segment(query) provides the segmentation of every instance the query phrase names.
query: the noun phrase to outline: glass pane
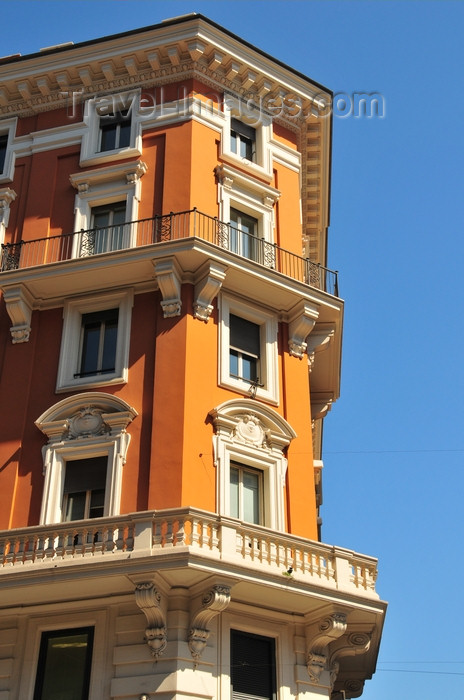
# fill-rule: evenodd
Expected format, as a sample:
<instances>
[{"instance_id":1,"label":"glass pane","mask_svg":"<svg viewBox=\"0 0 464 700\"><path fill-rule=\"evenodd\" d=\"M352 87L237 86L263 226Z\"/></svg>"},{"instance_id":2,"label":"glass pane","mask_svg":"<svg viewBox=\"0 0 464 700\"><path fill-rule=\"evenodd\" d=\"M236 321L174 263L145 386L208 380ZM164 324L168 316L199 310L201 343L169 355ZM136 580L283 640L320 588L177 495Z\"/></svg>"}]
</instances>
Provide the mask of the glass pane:
<instances>
[{"instance_id":1,"label":"glass pane","mask_svg":"<svg viewBox=\"0 0 464 700\"><path fill-rule=\"evenodd\" d=\"M86 517L85 510L86 496L86 492L78 492L74 493L69 493L67 497L67 503L65 517L66 522L83 519Z\"/></svg>"},{"instance_id":2,"label":"glass pane","mask_svg":"<svg viewBox=\"0 0 464 700\"><path fill-rule=\"evenodd\" d=\"M237 351L231 349L230 352L230 375L233 376L238 377L239 375L239 366L238 362L239 358L238 353Z\"/></svg>"},{"instance_id":3,"label":"glass pane","mask_svg":"<svg viewBox=\"0 0 464 700\"><path fill-rule=\"evenodd\" d=\"M69 630L65 632L49 632L43 633L40 652L34 700L87 700L88 696L93 635L93 629L83 629L74 631Z\"/></svg>"},{"instance_id":4,"label":"glass pane","mask_svg":"<svg viewBox=\"0 0 464 700\"><path fill-rule=\"evenodd\" d=\"M231 132L230 145L231 152L237 154L237 135L236 133L233 129Z\"/></svg>"},{"instance_id":5,"label":"glass pane","mask_svg":"<svg viewBox=\"0 0 464 700\"><path fill-rule=\"evenodd\" d=\"M102 489L91 491L90 498L90 502L88 518L92 518L103 517L104 513L104 505L105 491L106 490Z\"/></svg>"},{"instance_id":6,"label":"glass pane","mask_svg":"<svg viewBox=\"0 0 464 700\"><path fill-rule=\"evenodd\" d=\"M130 136L131 126L130 119L126 119L120 124L119 143L119 148L129 147L130 143Z\"/></svg>"},{"instance_id":7,"label":"glass pane","mask_svg":"<svg viewBox=\"0 0 464 700\"><path fill-rule=\"evenodd\" d=\"M84 324L84 332L82 354L81 366L80 370L81 374L85 374L96 373L98 369L98 363L101 328L101 323L97 322Z\"/></svg>"},{"instance_id":8,"label":"glass pane","mask_svg":"<svg viewBox=\"0 0 464 700\"><path fill-rule=\"evenodd\" d=\"M100 147L101 152L115 149L116 147L117 124L109 124L101 125L101 149Z\"/></svg>"},{"instance_id":9,"label":"glass pane","mask_svg":"<svg viewBox=\"0 0 464 700\"><path fill-rule=\"evenodd\" d=\"M231 467L230 472L230 513L231 517L239 518L239 470Z\"/></svg>"},{"instance_id":10,"label":"glass pane","mask_svg":"<svg viewBox=\"0 0 464 700\"><path fill-rule=\"evenodd\" d=\"M253 472L243 471L243 519L248 522L259 524L260 520L259 505L259 475Z\"/></svg>"},{"instance_id":11,"label":"glass pane","mask_svg":"<svg viewBox=\"0 0 464 700\"><path fill-rule=\"evenodd\" d=\"M114 371L115 367L116 348L117 340L117 332L118 324L117 319L115 320L106 322L104 332L104 341L101 370L103 372Z\"/></svg>"},{"instance_id":12,"label":"glass pane","mask_svg":"<svg viewBox=\"0 0 464 700\"><path fill-rule=\"evenodd\" d=\"M246 355L242 355L241 370L241 378L248 380L252 382L256 381L257 377L257 362L256 358Z\"/></svg>"}]
</instances>

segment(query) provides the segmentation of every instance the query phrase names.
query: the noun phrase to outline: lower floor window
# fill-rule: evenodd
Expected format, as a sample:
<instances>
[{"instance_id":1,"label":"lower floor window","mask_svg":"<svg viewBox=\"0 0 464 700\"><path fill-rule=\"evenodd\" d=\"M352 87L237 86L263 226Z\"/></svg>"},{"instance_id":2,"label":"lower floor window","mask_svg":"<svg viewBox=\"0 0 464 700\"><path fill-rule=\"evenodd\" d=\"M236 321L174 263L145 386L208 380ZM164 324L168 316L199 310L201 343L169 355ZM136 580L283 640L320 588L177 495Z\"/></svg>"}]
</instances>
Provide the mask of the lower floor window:
<instances>
[{"instance_id":1,"label":"lower floor window","mask_svg":"<svg viewBox=\"0 0 464 700\"><path fill-rule=\"evenodd\" d=\"M231 630L231 676L232 700L276 700L276 694L275 640L268 637Z\"/></svg>"},{"instance_id":2,"label":"lower floor window","mask_svg":"<svg viewBox=\"0 0 464 700\"><path fill-rule=\"evenodd\" d=\"M230 469L230 515L234 517L250 523L258 524L262 524L262 472L255 469L248 468L236 462L231 462Z\"/></svg>"},{"instance_id":3,"label":"lower floor window","mask_svg":"<svg viewBox=\"0 0 464 700\"><path fill-rule=\"evenodd\" d=\"M88 700L89 690L94 631L93 627L47 631L42 633L34 695L33 700L84 700Z\"/></svg>"},{"instance_id":4,"label":"lower floor window","mask_svg":"<svg viewBox=\"0 0 464 700\"><path fill-rule=\"evenodd\" d=\"M98 374L111 373L115 371L118 325L119 308L82 314L81 345L81 349L79 365L79 372L75 373L73 377L84 377Z\"/></svg>"},{"instance_id":5,"label":"lower floor window","mask_svg":"<svg viewBox=\"0 0 464 700\"><path fill-rule=\"evenodd\" d=\"M63 504L62 512L64 521L70 521L104 516L105 490L107 467L108 460L107 456L67 461L66 465Z\"/></svg>"}]
</instances>

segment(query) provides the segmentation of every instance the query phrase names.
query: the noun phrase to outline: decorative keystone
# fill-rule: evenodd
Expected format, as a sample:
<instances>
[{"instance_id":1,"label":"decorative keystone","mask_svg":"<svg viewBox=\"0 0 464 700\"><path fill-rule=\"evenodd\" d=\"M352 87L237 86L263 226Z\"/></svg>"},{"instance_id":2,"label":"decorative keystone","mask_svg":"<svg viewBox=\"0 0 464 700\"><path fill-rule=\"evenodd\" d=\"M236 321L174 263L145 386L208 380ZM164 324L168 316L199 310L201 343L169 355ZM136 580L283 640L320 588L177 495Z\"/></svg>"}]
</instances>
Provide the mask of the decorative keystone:
<instances>
[{"instance_id":1,"label":"decorative keystone","mask_svg":"<svg viewBox=\"0 0 464 700\"><path fill-rule=\"evenodd\" d=\"M208 626L212 619L218 614L228 607L230 600L230 586L220 584L212 587L212 589L205 593L202 599L201 607L192 615L190 629L188 636L188 645L193 658L197 664L203 652L210 634Z\"/></svg>"},{"instance_id":2,"label":"decorative keystone","mask_svg":"<svg viewBox=\"0 0 464 700\"><path fill-rule=\"evenodd\" d=\"M136 604L144 613L147 619L148 625L145 631L145 638L150 649L151 654L157 659L163 652L167 645L167 631L165 615L161 607L161 595L152 581L137 584L135 591Z\"/></svg>"}]
</instances>

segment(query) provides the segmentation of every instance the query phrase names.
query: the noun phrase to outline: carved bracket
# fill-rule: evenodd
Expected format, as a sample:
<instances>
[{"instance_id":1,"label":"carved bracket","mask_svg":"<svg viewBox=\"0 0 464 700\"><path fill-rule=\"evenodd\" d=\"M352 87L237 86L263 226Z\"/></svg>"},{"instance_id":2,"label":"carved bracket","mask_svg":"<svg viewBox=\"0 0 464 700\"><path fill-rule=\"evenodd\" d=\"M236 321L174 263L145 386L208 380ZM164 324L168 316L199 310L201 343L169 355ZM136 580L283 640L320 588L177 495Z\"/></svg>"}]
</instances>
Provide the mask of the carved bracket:
<instances>
[{"instance_id":1,"label":"carved bracket","mask_svg":"<svg viewBox=\"0 0 464 700\"><path fill-rule=\"evenodd\" d=\"M352 656L367 653L370 647L371 641L371 635L361 631L355 631L338 639L330 648L330 658L328 661L328 665L330 673L330 681L332 690L337 678L340 666L339 659L345 656Z\"/></svg>"},{"instance_id":2,"label":"carved bracket","mask_svg":"<svg viewBox=\"0 0 464 700\"><path fill-rule=\"evenodd\" d=\"M213 309L212 302L217 295L225 278L227 267L214 262L209 262L206 267L199 272L200 278L195 285L194 296L194 316L200 320L208 322Z\"/></svg>"},{"instance_id":3,"label":"carved bracket","mask_svg":"<svg viewBox=\"0 0 464 700\"><path fill-rule=\"evenodd\" d=\"M307 346L307 351L309 359L309 368L311 372L314 365L316 353L327 349L335 334L335 328L329 324L317 324L316 328L313 331L308 339Z\"/></svg>"},{"instance_id":4,"label":"carved bracket","mask_svg":"<svg viewBox=\"0 0 464 700\"><path fill-rule=\"evenodd\" d=\"M313 329L320 313L316 305L302 301L292 315L289 321L289 354L295 357L302 358L307 347L306 339Z\"/></svg>"},{"instance_id":5,"label":"carved bracket","mask_svg":"<svg viewBox=\"0 0 464 700\"><path fill-rule=\"evenodd\" d=\"M192 615L188 639L188 645L193 658L197 663L203 652L210 634L208 626L212 619L218 614L228 607L230 600L230 586L218 584L213 586L212 589L204 594L201 603L201 607Z\"/></svg>"},{"instance_id":6,"label":"carved bracket","mask_svg":"<svg viewBox=\"0 0 464 700\"><path fill-rule=\"evenodd\" d=\"M13 324L10 330L13 344L28 342L31 329L32 303L32 299L23 286L17 286L8 288L3 290L7 311Z\"/></svg>"},{"instance_id":7,"label":"carved bracket","mask_svg":"<svg viewBox=\"0 0 464 700\"><path fill-rule=\"evenodd\" d=\"M145 638L150 649L151 655L157 658L163 653L167 645L167 633L166 618L161 605L161 595L152 581L137 584L135 591L136 604L144 613L147 619L148 625L145 631Z\"/></svg>"},{"instance_id":8,"label":"carved bracket","mask_svg":"<svg viewBox=\"0 0 464 700\"><path fill-rule=\"evenodd\" d=\"M181 301L181 272L174 259L172 258L154 262L156 276L163 298L161 304L165 318L175 317L180 315L182 302Z\"/></svg>"},{"instance_id":9,"label":"carved bracket","mask_svg":"<svg viewBox=\"0 0 464 700\"><path fill-rule=\"evenodd\" d=\"M329 645L343 635L347 629L346 614L339 612L334 612L323 619L312 623L308 626L306 631L307 645L307 657L306 655L308 673L312 683L319 684L321 672L327 668L329 656Z\"/></svg>"}]
</instances>

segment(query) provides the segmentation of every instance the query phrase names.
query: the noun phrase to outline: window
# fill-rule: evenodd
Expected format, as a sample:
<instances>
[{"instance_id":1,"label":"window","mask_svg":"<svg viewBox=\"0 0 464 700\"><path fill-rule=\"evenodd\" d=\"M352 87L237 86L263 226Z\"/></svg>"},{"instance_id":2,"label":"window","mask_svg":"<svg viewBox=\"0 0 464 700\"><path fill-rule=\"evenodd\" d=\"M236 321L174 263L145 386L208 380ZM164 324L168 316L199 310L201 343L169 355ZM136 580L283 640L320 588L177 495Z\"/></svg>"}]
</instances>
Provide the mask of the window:
<instances>
[{"instance_id":1,"label":"window","mask_svg":"<svg viewBox=\"0 0 464 700\"><path fill-rule=\"evenodd\" d=\"M36 680L33 700L88 700L89 693L94 631L93 627L47 631L42 632Z\"/></svg>"},{"instance_id":2,"label":"window","mask_svg":"<svg viewBox=\"0 0 464 700\"><path fill-rule=\"evenodd\" d=\"M262 503L262 488L263 474L258 470L249 468L236 462L230 462L230 515L234 517L250 523L258 524L262 524L262 514L263 510Z\"/></svg>"},{"instance_id":3,"label":"window","mask_svg":"<svg viewBox=\"0 0 464 700\"><path fill-rule=\"evenodd\" d=\"M232 116L231 121L230 148L233 153L250 161L254 161L256 138L256 129L249 125L240 121Z\"/></svg>"},{"instance_id":4,"label":"window","mask_svg":"<svg viewBox=\"0 0 464 700\"><path fill-rule=\"evenodd\" d=\"M230 642L231 654L230 664L231 672L231 695L233 700L276 700L276 694L275 639L232 629Z\"/></svg>"},{"instance_id":5,"label":"window","mask_svg":"<svg viewBox=\"0 0 464 700\"><path fill-rule=\"evenodd\" d=\"M137 414L134 408L115 396L101 392L88 392L68 397L45 411L36 421L36 425L49 439L43 450L44 468L44 483L40 524L119 515L123 469L130 440L126 428Z\"/></svg>"},{"instance_id":6,"label":"window","mask_svg":"<svg viewBox=\"0 0 464 700\"><path fill-rule=\"evenodd\" d=\"M283 452L296 435L290 425L270 407L250 399L241 398L228 401L210 411L216 432L213 442L215 463L217 467L217 501L219 514L240 519L246 522L262 525L282 532L285 527L284 491L287 462Z\"/></svg>"},{"instance_id":7,"label":"window","mask_svg":"<svg viewBox=\"0 0 464 700\"><path fill-rule=\"evenodd\" d=\"M223 294L219 297L220 319L219 330L220 336L219 381L221 385L274 403L278 403L278 368L277 335L278 325L275 315L237 299Z\"/></svg>"},{"instance_id":8,"label":"window","mask_svg":"<svg viewBox=\"0 0 464 700\"><path fill-rule=\"evenodd\" d=\"M258 220L253 217L231 207L230 212L230 238L229 247L231 251L253 260L258 260L258 246L259 242L257 238L258 228Z\"/></svg>"},{"instance_id":9,"label":"window","mask_svg":"<svg viewBox=\"0 0 464 700\"><path fill-rule=\"evenodd\" d=\"M127 381L128 371L131 314L133 299L132 289L93 297L66 300L63 315L64 321L57 381L57 391L78 387L83 387L99 384L113 384Z\"/></svg>"},{"instance_id":10,"label":"window","mask_svg":"<svg viewBox=\"0 0 464 700\"><path fill-rule=\"evenodd\" d=\"M63 504L62 508L63 518L66 522L83 519L103 517L104 513L105 490L108 460L105 456L66 462Z\"/></svg>"},{"instance_id":11,"label":"window","mask_svg":"<svg viewBox=\"0 0 464 700\"><path fill-rule=\"evenodd\" d=\"M131 114L127 109L123 111L105 114L101 114L99 123L100 133L100 152L124 148L130 146L131 122Z\"/></svg>"},{"instance_id":12,"label":"window","mask_svg":"<svg viewBox=\"0 0 464 700\"><path fill-rule=\"evenodd\" d=\"M125 224L126 218L126 202L114 202L108 204L91 208L91 214L90 229L82 232L80 243L80 257L102 253L129 247L130 226Z\"/></svg>"},{"instance_id":13,"label":"window","mask_svg":"<svg viewBox=\"0 0 464 700\"><path fill-rule=\"evenodd\" d=\"M1 134L0 137L0 173L2 173L4 169L6 159L8 140L8 134Z\"/></svg>"},{"instance_id":14,"label":"window","mask_svg":"<svg viewBox=\"0 0 464 700\"><path fill-rule=\"evenodd\" d=\"M231 313L229 318L230 328L230 375L235 378L247 381L251 384L259 381L260 335L260 327L261 326Z\"/></svg>"},{"instance_id":15,"label":"window","mask_svg":"<svg viewBox=\"0 0 464 700\"><path fill-rule=\"evenodd\" d=\"M86 126L82 140L80 164L85 166L98 163L110 162L122 157L136 157L141 155L142 149L142 143L141 114L139 108L140 93L136 90L130 92L111 95L103 95L87 100L85 104L83 121Z\"/></svg>"}]
</instances>

